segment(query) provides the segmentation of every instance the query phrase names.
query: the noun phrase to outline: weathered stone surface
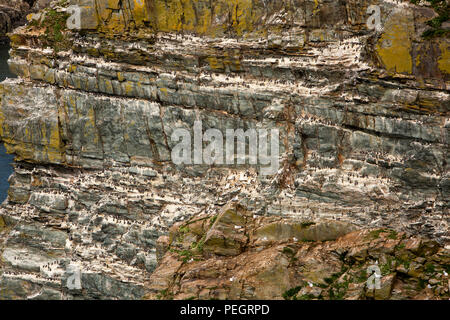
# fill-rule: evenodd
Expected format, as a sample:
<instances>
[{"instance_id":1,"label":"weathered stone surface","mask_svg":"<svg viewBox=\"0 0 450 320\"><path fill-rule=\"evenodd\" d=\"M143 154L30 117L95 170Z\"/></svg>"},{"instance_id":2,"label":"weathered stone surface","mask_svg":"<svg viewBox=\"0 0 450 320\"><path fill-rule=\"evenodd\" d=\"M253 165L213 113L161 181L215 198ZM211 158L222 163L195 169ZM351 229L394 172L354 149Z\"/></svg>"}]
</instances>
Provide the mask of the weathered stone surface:
<instances>
[{"instance_id":1,"label":"weathered stone surface","mask_svg":"<svg viewBox=\"0 0 450 320\"><path fill-rule=\"evenodd\" d=\"M303 287L293 297L343 297L354 300L368 297L362 283L333 278L333 291L307 285L293 275L290 257L283 253L284 243L294 244L295 258L303 262L301 272L309 281L327 286L325 279L341 271L343 263L327 249L327 244L345 248L348 260L363 266L373 257L381 261L393 256L399 261L388 270L398 276L386 285L381 297L441 297L448 294L440 278L426 276L428 256L439 271L447 262L441 247L449 246L448 215L450 194L449 155L449 38L422 39L427 21L436 15L431 8L400 1L274 1L256 0L184 1L166 0L124 1L72 0L65 3L55 2L30 18L29 24L12 32L10 67L20 78L0 83L0 137L9 152L17 156L7 200L0 208L0 255L6 254L7 262L1 262L0 288L13 298L138 298L158 262L169 267L153 275L153 288L169 288L180 268L193 258L189 252L206 255L196 285L190 280L174 293L178 298L279 297L294 285ZM203 129L274 128L280 129L280 170L274 176L262 177L259 165L174 165L170 154L176 144L170 139L176 127L193 131L194 120L202 120ZM365 231L354 233L355 228L388 228L413 235L402 249L388 239L380 245L360 239ZM64 287L64 266L72 262L79 266L88 289L73 292ZM67 29L68 7L79 4L88 12L89 27L81 32ZM383 30L367 29L367 6L374 4L381 6ZM245 281L212 290L224 269L234 270ZM250 275L235 268L244 257L259 272ZM64 263L54 275L39 264L49 265L51 257ZM429 280L435 291L418 296L417 285ZM245 213L238 208L223 212L223 206L231 202L245 205ZM184 253L180 262L175 252L166 252L169 248ZM192 279L197 271L192 269L186 279ZM249 250L252 245L262 252Z\"/></svg>"},{"instance_id":2,"label":"weathered stone surface","mask_svg":"<svg viewBox=\"0 0 450 320\"><path fill-rule=\"evenodd\" d=\"M250 214L241 208L233 206L231 206L218 215L213 225L204 238L203 251L225 256L232 255L237 255L241 253L245 246L249 238L245 235L244 225L245 227L247 216Z\"/></svg>"},{"instance_id":3,"label":"weathered stone surface","mask_svg":"<svg viewBox=\"0 0 450 320\"><path fill-rule=\"evenodd\" d=\"M355 230L355 227L346 223L324 221L317 224L315 223L296 223L276 222L260 228L256 230L255 237L257 240L270 241L279 241L288 240L294 238L307 241L321 241L334 240L350 232Z\"/></svg>"},{"instance_id":4,"label":"weathered stone surface","mask_svg":"<svg viewBox=\"0 0 450 320\"><path fill-rule=\"evenodd\" d=\"M183 233L183 238L175 237L170 240L165 237L160 240L166 243L165 254L146 287L146 298L201 299L302 299L445 299L450 295L445 285L448 280L448 264L450 260L450 250L436 247L434 253L415 250L407 245L413 242L428 243L426 247L433 245L431 241L386 229L362 230L350 229L333 240L315 241L284 237L262 241L251 234L258 234L258 230L273 226L273 218L248 216L245 220L233 219L236 226L242 227L246 236L250 239L245 248L238 253L224 255L219 249L214 254L203 245L208 234L220 224L219 218L225 216L235 216L235 210L227 208L219 215L214 223L202 223L202 233L188 229L188 225L199 222L199 218L194 218L178 226L178 234ZM380 287L371 288L367 285L370 276L367 272L369 266L377 266L380 271ZM412 261L420 267L421 272L404 274L398 267ZM288 219L278 219L277 225L293 226L298 222ZM223 229L225 238L233 237L233 228ZM328 220L327 224L331 229L335 223L340 228L341 222ZM361 260L351 253L365 251L365 255ZM222 248L227 248L226 244L222 243ZM404 258L407 253L409 258Z\"/></svg>"},{"instance_id":5,"label":"weathered stone surface","mask_svg":"<svg viewBox=\"0 0 450 320\"><path fill-rule=\"evenodd\" d=\"M23 0L0 0L0 42L8 41L7 40L6 34L11 31L16 27L20 25L25 24L26 21L25 16L30 12L30 8L29 3Z\"/></svg>"}]
</instances>

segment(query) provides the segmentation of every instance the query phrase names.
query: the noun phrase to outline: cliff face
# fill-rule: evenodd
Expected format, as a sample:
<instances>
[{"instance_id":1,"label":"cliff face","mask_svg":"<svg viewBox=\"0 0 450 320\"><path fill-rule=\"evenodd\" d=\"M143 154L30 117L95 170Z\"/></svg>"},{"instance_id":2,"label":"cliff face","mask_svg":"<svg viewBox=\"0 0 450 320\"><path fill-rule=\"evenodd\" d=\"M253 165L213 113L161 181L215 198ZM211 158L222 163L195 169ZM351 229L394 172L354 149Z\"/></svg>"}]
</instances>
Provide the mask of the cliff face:
<instances>
[{"instance_id":1,"label":"cliff face","mask_svg":"<svg viewBox=\"0 0 450 320\"><path fill-rule=\"evenodd\" d=\"M27 20L26 19L27 14L41 10L48 6L51 0L0 0L0 43L9 42L7 34L17 27L25 24Z\"/></svg>"},{"instance_id":2,"label":"cliff face","mask_svg":"<svg viewBox=\"0 0 450 320\"><path fill-rule=\"evenodd\" d=\"M16 27L25 23L26 22L25 15L30 12L30 7L28 3L24 1L20 0L0 0L0 41L2 42L8 40L6 34L11 31Z\"/></svg>"},{"instance_id":3,"label":"cliff face","mask_svg":"<svg viewBox=\"0 0 450 320\"><path fill-rule=\"evenodd\" d=\"M9 64L20 79L4 81L0 86L0 136L9 152L15 154L17 161L7 201L0 209L1 294L7 298L140 298L154 286L144 282L156 268L156 242L174 223L202 214L215 215L230 200L238 201L254 215L281 217L290 221L340 220L358 227L384 227L435 240L442 248L449 244L448 218L450 184L449 173L449 39L443 38L424 39L421 34L427 29L426 22L437 15L432 8L394 1L276 1L256 0L184 1L166 0L104 1L61 1L31 17L28 25L19 28L11 35L12 55ZM259 167L247 165L175 165L170 156L175 144L170 137L177 127L192 131L196 120L202 120L203 129L275 128L280 130L280 169L274 176L258 176ZM68 264L75 264L81 269L82 291L65 287ZM80 32L66 29L69 4L81 6ZM381 27L370 30L367 25L369 5L380 7Z\"/></svg>"},{"instance_id":4,"label":"cliff face","mask_svg":"<svg viewBox=\"0 0 450 320\"><path fill-rule=\"evenodd\" d=\"M448 299L450 259L448 250L440 248L435 241L422 239L387 229L357 230L353 225L336 221L306 222L301 223L273 217L257 217L238 204L231 204L216 216L200 216L173 226L168 236L161 237L158 241L159 265L149 280L147 299L296 299L300 300L327 299ZM378 268L380 279L378 287L370 287L368 280L371 268Z\"/></svg>"}]
</instances>

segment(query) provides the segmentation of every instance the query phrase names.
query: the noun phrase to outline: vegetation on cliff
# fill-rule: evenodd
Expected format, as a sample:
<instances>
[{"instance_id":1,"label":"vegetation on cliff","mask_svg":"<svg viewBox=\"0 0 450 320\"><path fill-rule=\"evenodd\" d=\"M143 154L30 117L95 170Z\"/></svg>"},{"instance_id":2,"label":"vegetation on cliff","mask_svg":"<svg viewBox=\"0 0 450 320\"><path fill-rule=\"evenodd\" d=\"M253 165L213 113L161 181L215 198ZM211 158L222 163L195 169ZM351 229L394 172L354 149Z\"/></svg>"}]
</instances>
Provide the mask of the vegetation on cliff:
<instances>
[{"instance_id":1,"label":"vegetation on cliff","mask_svg":"<svg viewBox=\"0 0 450 320\"><path fill-rule=\"evenodd\" d=\"M426 0L430 5L436 12L438 16L428 21L427 20L427 25L432 28L425 31L422 36L425 38L430 39L434 37L438 37L443 36L447 37L450 36L450 29L446 28L446 29L442 28L442 23L449 21L450 17L450 3L446 0ZM410 0L414 4L419 4L422 0Z\"/></svg>"},{"instance_id":2,"label":"vegetation on cliff","mask_svg":"<svg viewBox=\"0 0 450 320\"><path fill-rule=\"evenodd\" d=\"M228 205L217 217L213 224L208 223L211 217L196 217L186 222L178 223L172 227L168 237L164 236L158 240L159 266L151 276L146 299L276 299L299 300L384 299L449 299L450 251L441 247L436 242L386 228L359 230L353 226L336 221L325 221L311 223L272 217L255 217L239 204ZM202 243L202 250L195 250L198 243ZM377 280L378 275L379 285L371 287Z\"/></svg>"}]
</instances>

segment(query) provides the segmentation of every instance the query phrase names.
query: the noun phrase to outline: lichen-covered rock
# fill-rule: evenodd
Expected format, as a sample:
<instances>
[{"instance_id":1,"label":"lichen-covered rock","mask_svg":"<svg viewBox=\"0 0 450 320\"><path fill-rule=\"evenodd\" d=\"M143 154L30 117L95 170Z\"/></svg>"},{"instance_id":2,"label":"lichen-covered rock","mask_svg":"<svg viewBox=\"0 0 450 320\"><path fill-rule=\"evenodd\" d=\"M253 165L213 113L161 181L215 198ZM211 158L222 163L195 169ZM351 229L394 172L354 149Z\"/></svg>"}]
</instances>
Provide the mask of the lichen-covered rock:
<instances>
[{"instance_id":1,"label":"lichen-covered rock","mask_svg":"<svg viewBox=\"0 0 450 320\"><path fill-rule=\"evenodd\" d=\"M203 241L203 251L212 253L218 255L222 255L227 256L240 254L246 245L249 238L245 234L245 228L247 217L251 214L240 208L230 208L225 210L217 216L214 223L208 232L207 232Z\"/></svg>"},{"instance_id":2,"label":"lichen-covered rock","mask_svg":"<svg viewBox=\"0 0 450 320\"><path fill-rule=\"evenodd\" d=\"M42 10L47 7L49 6L52 1L53 0L31 0L33 1L32 10L36 12Z\"/></svg>"},{"instance_id":3,"label":"lichen-covered rock","mask_svg":"<svg viewBox=\"0 0 450 320\"><path fill-rule=\"evenodd\" d=\"M390 289L392 297L442 297L448 293L437 274L428 279L424 260L430 258L440 271L447 262L442 248L450 244L448 217L450 193L449 156L449 41L447 37L422 38L428 21L437 15L432 7L403 1L361 1L169 0L118 1L74 0L52 2L49 7L28 17L30 22L11 33L10 69L20 77L0 83L0 139L17 158L7 200L0 208L0 255L9 258L1 262L0 289L10 297L113 298L138 298L158 262L171 267L154 275L152 284L163 290L173 283L172 276L199 252L206 257L196 286L189 280L186 288L172 291L178 298L279 297L287 290L292 297L343 297L356 300L367 296L362 282L347 280L362 277L357 269L345 279L342 269L341 254L362 268L375 255L384 266L389 256L396 259L386 275L397 274L390 282L383 282L383 298ZM204 129L280 129L280 168L273 176L261 176L261 165L176 165L171 158L176 143L170 138L177 127L193 132L194 121L201 120ZM291 273L291 260L283 251L284 242L294 245L295 259L302 260L302 274L315 284L329 285L324 279L332 278L332 288L312 289ZM77 265L87 286L86 290L71 290L66 287L65 267ZM378 232L354 230L385 228L413 235L399 245L383 233L386 242L375 244ZM226 270L233 270L247 279L245 283L231 281L232 285L214 290L214 282ZM369 5L380 6L381 29L367 26ZM239 273L240 259L247 259L256 274ZM223 211L223 205L237 200L246 210ZM74 23L73 5L81 6L82 17L79 28ZM37 266L52 263L51 258L59 261L55 273ZM331 255L326 245L337 245L338 255ZM316 248L316 255L310 259L307 251ZM251 283L264 283L265 291ZM263 251L249 250L252 245ZM28 239L28 231L36 240Z\"/></svg>"}]
</instances>

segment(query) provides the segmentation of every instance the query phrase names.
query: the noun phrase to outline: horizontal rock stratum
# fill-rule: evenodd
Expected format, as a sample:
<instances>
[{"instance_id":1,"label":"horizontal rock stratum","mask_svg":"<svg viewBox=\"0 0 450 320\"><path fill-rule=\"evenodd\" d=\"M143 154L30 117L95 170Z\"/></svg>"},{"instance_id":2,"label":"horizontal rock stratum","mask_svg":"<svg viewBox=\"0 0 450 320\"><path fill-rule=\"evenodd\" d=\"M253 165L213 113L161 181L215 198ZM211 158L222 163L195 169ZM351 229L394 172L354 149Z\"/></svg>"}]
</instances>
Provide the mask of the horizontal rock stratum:
<instances>
[{"instance_id":1,"label":"horizontal rock stratum","mask_svg":"<svg viewBox=\"0 0 450 320\"><path fill-rule=\"evenodd\" d=\"M358 298L449 298L442 272L448 269L450 177L449 170L449 41L443 28L433 37L423 37L427 22L439 15L433 8L404 1L368 1L164 0L104 1L53 1L48 8L28 17L29 23L11 33L10 67L19 77L0 83L0 138L16 159L7 201L0 207L0 298L37 299L89 299L192 298L283 298ZM170 139L175 129L193 130L194 122L200 120L204 129L278 129L280 133L280 170L273 176L262 176L257 165L175 165L171 158L175 143ZM221 214L228 203L240 203L252 218L251 226L237 216L226 229L199 229L197 236L206 235L201 261L192 264L176 259L178 253L160 249L174 244L163 239L178 223ZM197 268L208 268L210 263L222 269L222 263L242 269L237 283L215 292L207 288L210 275L199 272L199 288L194 279ZM367 292L359 272L378 259L384 273L383 293ZM270 259L260 282L255 280L245 263L246 259ZM296 262L319 257L323 263L323 274L311 276ZM81 289L67 288L68 265L81 269ZM372 4L380 9L380 25L373 29L368 22ZM67 28L75 23L72 5L80 9L79 30ZM269 245L255 243L249 232L266 236ZM361 249L361 257L343 251ZM229 273L212 268L219 276L228 277ZM183 270L187 286L179 282Z\"/></svg>"}]
</instances>

